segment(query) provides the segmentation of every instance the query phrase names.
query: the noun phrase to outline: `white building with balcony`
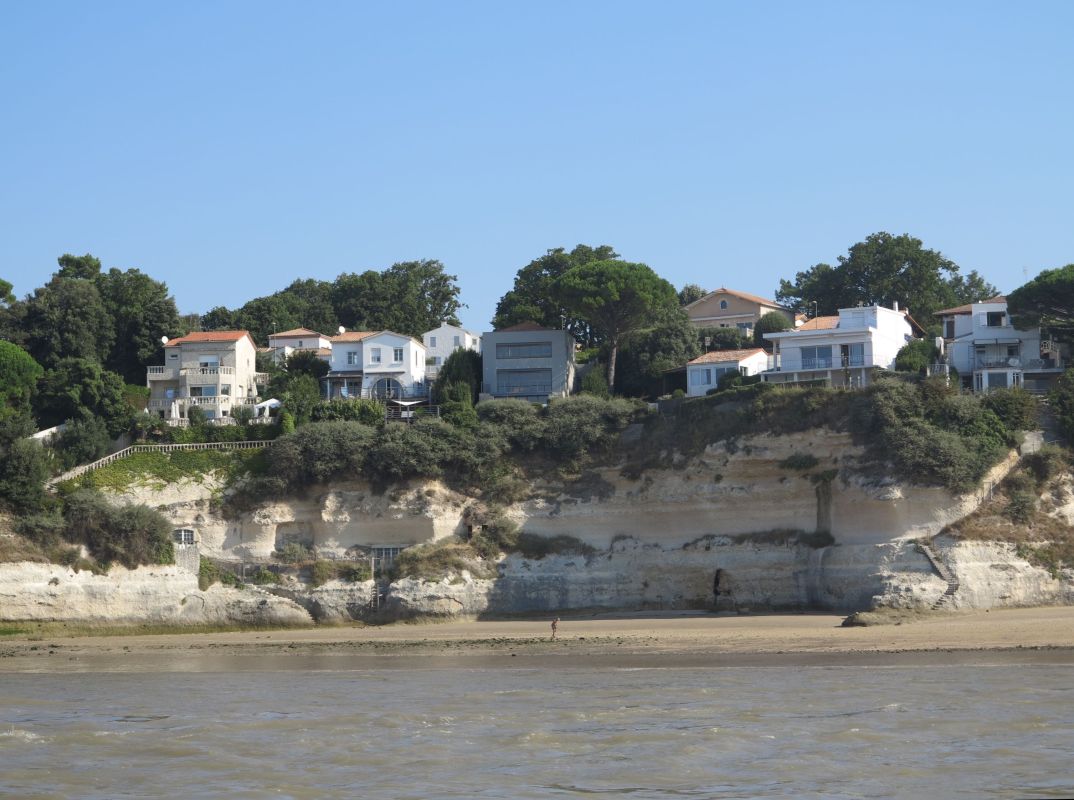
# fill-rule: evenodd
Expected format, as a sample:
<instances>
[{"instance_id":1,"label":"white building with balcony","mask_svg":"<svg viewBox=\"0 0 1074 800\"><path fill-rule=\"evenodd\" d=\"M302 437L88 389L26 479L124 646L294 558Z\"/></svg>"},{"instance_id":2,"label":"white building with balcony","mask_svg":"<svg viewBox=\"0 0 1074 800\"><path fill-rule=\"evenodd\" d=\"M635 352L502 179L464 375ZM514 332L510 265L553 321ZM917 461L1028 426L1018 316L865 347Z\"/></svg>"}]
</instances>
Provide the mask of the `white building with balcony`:
<instances>
[{"instance_id":1,"label":"white building with balcony","mask_svg":"<svg viewBox=\"0 0 1074 800\"><path fill-rule=\"evenodd\" d=\"M327 361L330 357L330 342L329 337L309 329L300 328L279 333L275 333L268 337L268 341L274 364L282 364L292 353L300 351L313 351L321 358Z\"/></svg>"},{"instance_id":2,"label":"white building with balcony","mask_svg":"<svg viewBox=\"0 0 1074 800\"><path fill-rule=\"evenodd\" d=\"M268 376L256 372L255 361L256 349L253 339L247 331L213 331L192 333L169 341L164 346L164 365L147 367L147 384L150 390L149 412L174 424L185 424L190 407L198 406L208 419L224 419L231 416L233 409L243 405L254 406L258 399L258 385L266 382Z\"/></svg>"},{"instance_id":3,"label":"white building with balcony","mask_svg":"<svg viewBox=\"0 0 1074 800\"><path fill-rule=\"evenodd\" d=\"M687 363L687 397L703 397L711 390L717 388L720 378L727 373L732 373L750 376L761 373L768 367L769 357L762 347L736 350L707 352Z\"/></svg>"},{"instance_id":4,"label":"white building with balcony","mask_svg":"<svg viewBox=\"0 0 1074 800\"><path fill-rule=\"evenodd\" d=\"M1007 302L1003 295L982 301L939 311L934 315L941 320L946 364L958 371L964 385L978 393L995 388L1022 387L1036 391L1045 391L1064 368L1057 346L1048 341L1042 341L1039 328L1020 330L1014 327L1007 312Z\"/></svg>"},{"instance_id":5,"label":"white building with balcony","mask_svg":"<svg viewBox=\"0 0 1074 800\"><path fill-rule=\"evenodd\" d=\"M868 385L873 368L892 369L898 351L923 330L904 311L878 306L839 309L838 315L817 317L790 331L764 334L764 338L773 342L773 368L762 373L764 381L774 383L823 382L830 386L858 387Z\"/></svg>"},{"instance_id":6,"label":"white building with balcony","mask_svg":"<svg viewBox=\"0 0 1074 800\"><path fill-rule=\"evenodd\" d=\"M481 353L481 335L467 330L458 326L444 322L437 328L422 334L422 341L426 351L426 378L431 381L435 380L440 368L446 360L456 349L467 349Z\"/></svg>"},{"instance_id":7,"label":"white building with balcony","mask_svg":"<svg viewBox=\"0 0 1074 800\"><path fill-rule=\"evenodd\" d=\"M428 395L425 379L426 351L424 345L415 338L390 331L371 332L355 331L343 333L330 339L331 345L330 370L323 379L324 395L329 398L425 399Z\"/></svg>"}]
</instances>

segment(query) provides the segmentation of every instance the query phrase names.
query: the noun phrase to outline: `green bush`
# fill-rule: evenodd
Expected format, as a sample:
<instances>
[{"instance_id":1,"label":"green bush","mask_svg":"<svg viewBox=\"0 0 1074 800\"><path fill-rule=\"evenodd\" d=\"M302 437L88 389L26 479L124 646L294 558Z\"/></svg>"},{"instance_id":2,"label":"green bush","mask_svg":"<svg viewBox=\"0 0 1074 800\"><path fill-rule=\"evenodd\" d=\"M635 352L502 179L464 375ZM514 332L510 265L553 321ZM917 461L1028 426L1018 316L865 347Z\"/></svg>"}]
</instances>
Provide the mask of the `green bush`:
<instances>
[{"instance_id":1,"label":"green bush","mask_svg":"<svg viewBox=\"0 0 1074 800\"><path fill-rule=\"evenodd\" d=\"M497 514L485 521L480 531L471 538L470 543L476 553L486 560L493 560L502 552L511 552L517 549L519 538L519 530L517 524L503 516Z\"/></svg>"},{"instance_id":2,"label":"green bush","mask_svg":"<svg viewBox=\"0 0 1074 800\"><path fill-rule=\"evenodd\" d=\"M313 563L310 568L310 585L313 587L318 587L337 577L337 567L333 562L326 560L318 560Z\"/></svg>"},{"instance_id":3,"label":"green bush","mask_svg":"<svg viewBox=\"0 0 1074 800\"><path fill-rule=\"evenodd\" d=\"M723 374L718 378L716 389L718 391L725 391L743 383L743 375L737 371L730 371Z\"/></svg>"},{"instance_id":4,"label":"green bush","mask_svg":"<svg viewBox=\"0 0 1074 800\"><path fill-rule=\"evenodd\" d=\"M171 525L160 513L144 505L113 506L100 494L91 490L80 490L67 497L64 504L65 538L70 541L84 544L97 561L103 564L118 563L130 568L145 564L168 564L174 562L174 550L171 538Z\"/></svg>"},{"instance_id":5,"label":"green bush","mask_svg":"<svg viewBox=\"0 0 1074 800\"><path fill-rule=\"evenodd\" d=\"M536 449L545 436L546 422L541 415L541 406L519 399L499 399L482 402L476 407L480 420L500 430L512 448L521 452L528 452Z\"/></svg>"},{"instance_id":6,"label":"green bush","mask_svg":"<svg viewBox=\"0 0 1074 800\"><path fill-rule=\"evenodd\" d=\"M471 404L477 403L482 379L482 355L470 349L460 348L453 351L443 363L437 375L436 381L432 386L431 401L436 404L443 404L445 400L445 391L447 387L456 384L463 384L469 388Z\"/></svg>"},{"instance_id":7,"label":"green bush","mask_svg":"<svg viewBox=\"0 0 1074 800\"><path fill-rule=\"evenodd\" d=\"M186 413L186 417L190 426L193 428L199 428L204 426L207 418L203 409L199 406L194 405L189 407Z\"/></svg>"},{"instance_id":8,"label":"green bush","mask_svg":"<svg viewBox=\"0 0 1074 800\"><path fill-rule=\"evenodd\" d=\"M617 434L639 415L639 405L630 401L618 399L607 400L585 395L579 395L574 397L559 399L549 403L545 414L546 426L542 443L547 454L553 458L569 462L576 462L588 453L603 450L614 442Z\"/></svg>"},{"instance_id":9,"label":"green bush","mask_svg":"<svg viewBox=\"0 0 1074 800\"><path fill-rule=\"evenodd\" d=\"M372 577L369 563L359 562L341 566L339 570L339 578L344 581L351 582L363 582L368 581Z\"/></svg>"},{"instance_id":10,"label":"green bush","mask_svg":"<svg viewBox=\"0 0 1074 800\"><path fill-rule=\"evenodd\" d=\"M606 375L599 365L595 365L594 367L588 370L581 380L580 391L589 394L606 399L610 396L609 388Z\"/></svg>"},{"instance_id":11,"label":"green bush","mask_svg":"<svg viewBox=\"0 0 1074 800\"><path fill-rule=\"evenodd\" d=\"M312 552L311 548L304 544L296 542L288 542L282 549L278 550L274 553L275 558L283 563L294 564L304 563L312 559Z\"/></svg>"},{"instance_id":12,"label":"green bush","mask_svg":"<svg viewBox=\"0 0 1074 800\"><path fill-rule=\"evenodd\" d=\"M251 574L249 579L251 583L262 586L267 585L276 585L280 583L280 578L275 572L261 565L256 571Z\"/></svg>"},{"instance_id":13,"label":"green bush","mask_svg":"<svg viewBox=\"0 0 1074 800\"><path fill-rule=\"evenodd\" d=\"M391 579L408 578L439 580L451 573L457 574L464 570L474 571L473 552L470 547L451 540L409 547L398 554L391 568Z\"/></svg>"},{"instance_id":14,"label":"green bush","mask_svg":"<svg viewBox=\"0 0 1074 800\"><path fill-rule=\"evenodd\" d=\"M305 425L291 433L282 435L266 452L267 470L270 476L279 478L293 489L344 477L359 477L366 451L376 439L376 431L368 426L353 422L324 422ZM390 426L397 429L407 426Z\"/></svg>"},{"instance_id":15,"label":"green bush","mask_svg":"<svg viewBox=\"0 0 1074 800\"><path fill-rule=\"evenodd\" d=\"M295 419L292 413L286 409L280 412L280 425L282 434L290 434L295 432Z\"/></svg>"},{"instance_id":16,"label":"green bush","mask_svg":"<svg viewBox=\"0 0 1074 800\"><path fill-rule=\"evenodd\" d=\"M385 406L376 400L360 398L353 399L341 398L335 398L329 401L321 403L313 408L311 418L313 422L336 421L344 421L357 422L370 426L376 426L383 422L385 415Z\"/></svg>"},{"instance_id":17,"label":"green bush","mask_svg":"<svg viewBox=\"0 0 1074 800\"><path fill-rule=\"evenodd\" d=\"M1004 515L1013 522L1027 525L1036 509L1037 499L1033 493L1019 490L1009 494L1008 502L1004 510Z\"/></svg>"},{"instance_id":18,"label":"green bush","mask_svg":"<svg viewBox=\"0 0 1074 800\"><path fill-rule=\"evenodd\" d=\"M445 385L441 391L441 416L444 421L457 427L472 430L478 426L478 416L473 404L471 387L462 381Z\"/></svg>"},{"instance_id":19,"label":"green bush","mask_svg":"<svg viewBox=\"0 0 1074 800\"><path fill-rule=\"evenodd\" d=\"M65 428L57 438L54 447L63 470L67 470L77 465L92 462L107 454L112 439L103 420L95 417L68 421Z\"/></svg>"},{"instance_id":20,"label":"green bush","mask_svg":"<svg viewBox=\"0 0 1074 800\"><path fill-rule=\"evenodd\" d=\"M896 371L907 372L924 375L931 364L935 363L939 353L933 342L925 339L916 339L903 346L897 353L894 366Z\"/></svg>"},{"instance_id":21,"label":"green bush","mask_svg":"<svg viewBox=\"0 0 1074 800\"><path fill-rule=\"evenodd\" d=\"M16 532L43 548L51 548L58 545L65 531L65 521L58 508L44 513L23 516L17 519L14 526Z\"/></svg>"},{"instance_id":22,"label":"green bush","mask_svg":"<svg viewBox=\"0 0 1074 800\"><path fill-rule=\"evenodd\" d=\"M1039 427L1037 420L1038 406L1034 396L1022 388L1011 388L1009 389L994 389L984 395L981 401L982 405L993 412L1002 422L1009 431L1024 431L1033 430Z\"/></svg>"}]
</instances>

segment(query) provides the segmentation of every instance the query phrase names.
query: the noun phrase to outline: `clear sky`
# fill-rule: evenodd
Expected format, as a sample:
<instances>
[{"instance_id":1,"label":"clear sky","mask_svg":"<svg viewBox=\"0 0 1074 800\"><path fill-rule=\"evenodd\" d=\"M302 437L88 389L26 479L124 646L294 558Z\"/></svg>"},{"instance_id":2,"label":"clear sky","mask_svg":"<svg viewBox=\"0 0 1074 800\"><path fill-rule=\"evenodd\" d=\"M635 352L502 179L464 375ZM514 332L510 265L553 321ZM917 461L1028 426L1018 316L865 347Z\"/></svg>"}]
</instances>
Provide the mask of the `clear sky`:
<instances>
[{"instance_id":1,"label":"clear sky","mask_svg":"<svg viewBox=\"0 0 1074 800\"><path fill-rule=\"evenodd\" d=\"M517 269L553 246L612 244L626 259L646 262L678 287L689 282L773 296L780 278L837 256L873 231L908 232L1008 291L1043 269L1074 261L1074 2L617 2L365 3L350 2L6 3L0 11L0 271L22 296L46 280L61 252L94 253L109 267L137 267L169 284L183 312L232 307L303 277L325 278L418 258L438 258L460 279L465 325L483 330Z\"/></svg>"}]
</instances>

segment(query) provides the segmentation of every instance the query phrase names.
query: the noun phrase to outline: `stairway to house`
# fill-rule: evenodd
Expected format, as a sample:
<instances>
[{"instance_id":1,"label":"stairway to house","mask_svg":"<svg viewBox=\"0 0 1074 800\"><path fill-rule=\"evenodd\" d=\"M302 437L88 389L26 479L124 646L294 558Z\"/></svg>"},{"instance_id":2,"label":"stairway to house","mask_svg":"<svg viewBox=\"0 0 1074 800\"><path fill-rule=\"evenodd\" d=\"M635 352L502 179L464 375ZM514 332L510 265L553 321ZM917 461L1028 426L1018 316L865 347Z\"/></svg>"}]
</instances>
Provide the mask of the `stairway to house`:
<instances>
[{"instance_id":1,"label":"stairway to house","mask_svg":"<svg viewBox=\"0 0 1074 800\"><path fill-rule=\"evenodd\" d=\"M928 544L919 541L915 546L918 551L924 555L938 576L947 582L947 588L937 601L932 605L931 609L936 610L947 607L961 585L957 577Z\"/></svg>"}]
</instances>

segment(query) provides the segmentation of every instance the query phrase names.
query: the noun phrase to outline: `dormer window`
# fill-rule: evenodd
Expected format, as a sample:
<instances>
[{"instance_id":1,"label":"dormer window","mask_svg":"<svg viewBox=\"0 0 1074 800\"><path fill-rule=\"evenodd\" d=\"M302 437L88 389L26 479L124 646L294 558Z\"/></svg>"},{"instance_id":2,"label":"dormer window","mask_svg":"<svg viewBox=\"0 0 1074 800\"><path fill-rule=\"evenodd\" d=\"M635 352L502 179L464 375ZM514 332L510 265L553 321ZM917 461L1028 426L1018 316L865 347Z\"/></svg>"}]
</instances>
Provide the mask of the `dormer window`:
<instances>
[{"instance_id":1,"label":"dormer window","mask_svg":"<svg viewBox=\"0 0 1074 800\"><path fill-rule=\"evenodd\" d=\"M721 300L719 306L721 310L726 310L728 307L728 302L725 300Z\"/></svg>"}]
</instances>

